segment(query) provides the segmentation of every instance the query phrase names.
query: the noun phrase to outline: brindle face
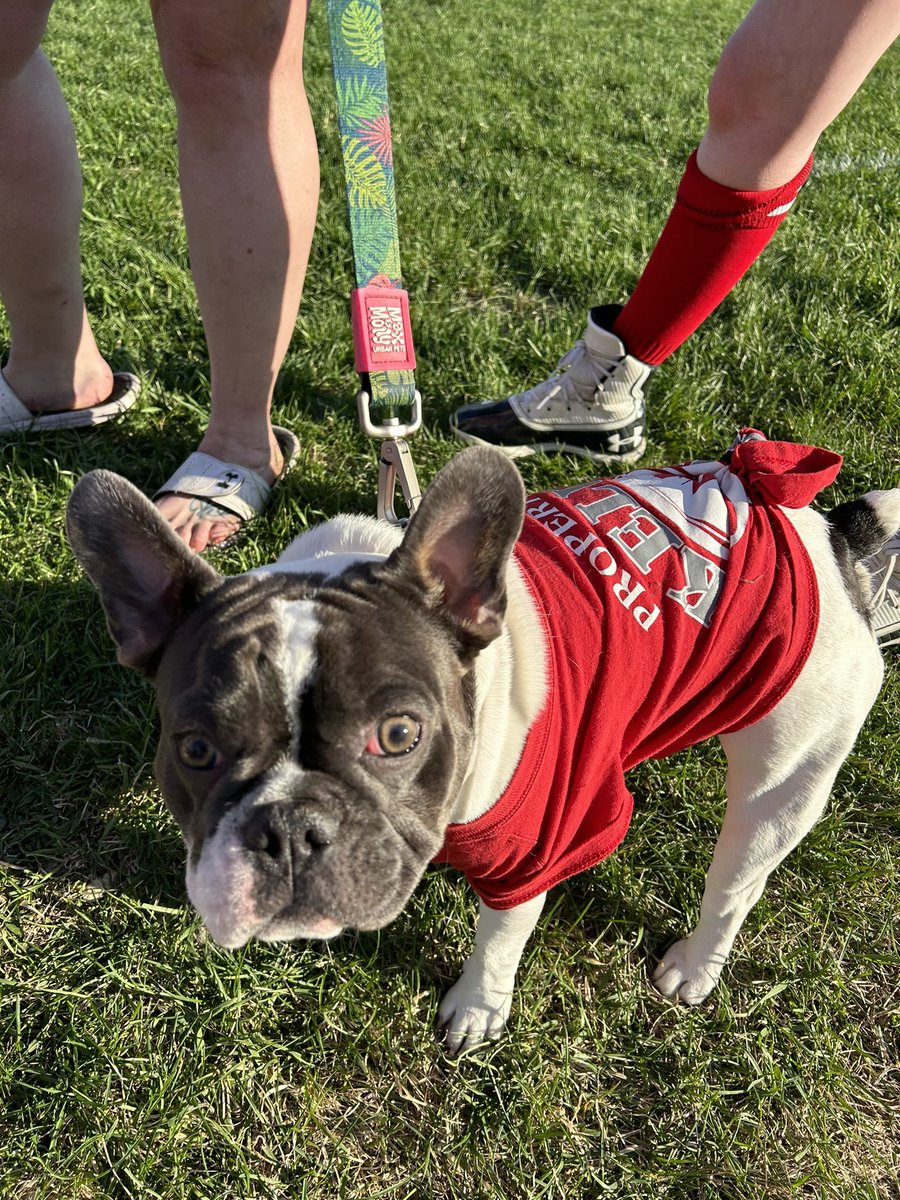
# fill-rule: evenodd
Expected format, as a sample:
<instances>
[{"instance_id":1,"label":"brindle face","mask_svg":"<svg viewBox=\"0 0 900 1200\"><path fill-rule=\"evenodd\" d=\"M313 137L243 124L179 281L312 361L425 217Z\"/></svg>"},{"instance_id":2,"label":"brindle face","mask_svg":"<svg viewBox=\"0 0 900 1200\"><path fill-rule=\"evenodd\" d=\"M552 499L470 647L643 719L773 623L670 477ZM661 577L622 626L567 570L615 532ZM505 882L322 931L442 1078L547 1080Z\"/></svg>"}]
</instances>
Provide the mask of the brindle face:
<instances>
[{"instance_id":1,"label":"brindle face","mask_svg":"<svg viewBox=\"0 0 900 1200\"><path fill-rule=\"evenodd\" d=\"M75 486L66 521L71 546L99 592L120 662L154 676L163 728L156 763L161 789L188 843L188 894L218 942L236 947L254 936L268 940L334 936L343 926L377 929L397 915L439 847L472 749L472 669L475 657L503 628L506 566L523 518L524 490L516 469L497 451L483 448L464 451L435 477L398 548L382 561L345 565L335 576L295 574L293 568L224 579L180 542L154 506L126 481L106 471L91 472Z\"/></svg>"},{"instance_id":2,"label":"brindle face","mask_svg":"<svg viewBox=\"0 0 900 1200\"><path fill-rule=\"evenodd\" d=\"M162 733L156 760L158 782L188 846L187 884L190 898L218 943L237 947L253 936L266 940L335 935L342 928L377 929L398 915L443 840L449 812L467 764L472 740L468 674L450 637L434 617L402 603L368 565L325 585L293 575L248 576L223 582L179 630L163 656L157 676Z\"/></svg>"}]
</instances>

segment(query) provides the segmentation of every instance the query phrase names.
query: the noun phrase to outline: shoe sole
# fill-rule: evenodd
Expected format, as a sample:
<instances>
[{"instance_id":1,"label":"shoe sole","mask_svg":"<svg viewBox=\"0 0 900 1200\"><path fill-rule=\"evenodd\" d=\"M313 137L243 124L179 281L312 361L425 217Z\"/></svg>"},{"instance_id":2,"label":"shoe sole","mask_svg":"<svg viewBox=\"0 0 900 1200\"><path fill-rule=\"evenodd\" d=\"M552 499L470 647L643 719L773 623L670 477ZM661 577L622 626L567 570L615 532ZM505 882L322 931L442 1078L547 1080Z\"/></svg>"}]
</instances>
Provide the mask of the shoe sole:
<instances>
[{"instance_id":1,"label":"shoe sole","mask_svg":"<svg viewBox=\"0 0 900 1200\"><path fill-rule=\"evenodd\" d=\"M138 380L126 372L117 372L113 377L117 379L128 378L130 382L123 394L115 400L108 400L88 408L36 415L28 419L13 420L0 424L0 436L58 431L70 429L84 429L98 426L118 419L134 405L140 394L141 386Z\"/></svg>"},{"instance_id":2,"label":"shoe sole","mask_svg":"<svg viewBox=\"0 0 900 1200\"><path fill-rule=\"evenodd\" d=\"M492 443L465 432L454 426L453 431L458 440L467 444L489 446L501 452L510 459L516 459L530 457L540 453L550 453L554 452L569 453L589 460L599 465L626 464L638 461L646 450L646 439L642 439L637 448L624 454L604 454L592 451L582 446L557 441L537 443L519 446L506 446Z\"/></svg>"}]
</instances>

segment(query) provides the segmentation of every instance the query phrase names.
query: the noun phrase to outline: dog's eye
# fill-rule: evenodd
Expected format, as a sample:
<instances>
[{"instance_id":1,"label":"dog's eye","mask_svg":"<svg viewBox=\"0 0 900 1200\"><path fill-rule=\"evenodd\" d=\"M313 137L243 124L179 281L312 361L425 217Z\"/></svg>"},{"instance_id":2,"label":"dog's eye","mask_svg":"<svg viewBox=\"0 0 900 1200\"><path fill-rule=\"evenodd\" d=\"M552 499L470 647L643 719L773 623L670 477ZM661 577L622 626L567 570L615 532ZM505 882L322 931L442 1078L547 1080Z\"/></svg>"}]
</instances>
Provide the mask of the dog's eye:
<instances>
[{"instance_id":1,"label":"dog's eye","mask_svg":"<svg viewBox=\"0 0 900 1200\"><path fill-rule=\"evenodd\" d=\"M209 770L217 766L220 761L221 757L217 750L211 743L201 736L191 734L179 738L177 744L177 751L180 761L186 766L194 770Z\"/></svg>"},{"instance_id":2,"label":"dog's eye","mask_svg":"<svg viewBox=\"0 0 900 1200\"><path fill-rule=\"evenodd\" d=\"M398 756L406 754L414 749L421 737L421 727L417 721L408 715L393 715L380 722L366 746L367 753L382 756Z\"/></svg>"}]
</instances>

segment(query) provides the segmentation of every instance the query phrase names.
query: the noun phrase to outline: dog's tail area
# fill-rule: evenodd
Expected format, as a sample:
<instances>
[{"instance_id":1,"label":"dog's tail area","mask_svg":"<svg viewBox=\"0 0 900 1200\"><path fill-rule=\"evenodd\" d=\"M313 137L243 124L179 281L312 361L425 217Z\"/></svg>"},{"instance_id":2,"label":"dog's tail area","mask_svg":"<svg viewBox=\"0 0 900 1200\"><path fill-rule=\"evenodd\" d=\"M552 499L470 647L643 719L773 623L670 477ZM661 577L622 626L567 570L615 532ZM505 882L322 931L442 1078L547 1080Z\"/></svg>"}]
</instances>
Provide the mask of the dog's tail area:
<instances>
[{"instance_id":1,"label":"dog's tail area","mask_svg":"<svg viewBox=\"0 0 900 1200\"><path fill-rule=\"evenodd\" d=\"M833 546L836 542L842 546L840 558L858 562L881 549L886 540L900 530L900 488L883 491L872 491L857 499L839 505L826 514L830 526Z\"/></svg>"}]
</instances>

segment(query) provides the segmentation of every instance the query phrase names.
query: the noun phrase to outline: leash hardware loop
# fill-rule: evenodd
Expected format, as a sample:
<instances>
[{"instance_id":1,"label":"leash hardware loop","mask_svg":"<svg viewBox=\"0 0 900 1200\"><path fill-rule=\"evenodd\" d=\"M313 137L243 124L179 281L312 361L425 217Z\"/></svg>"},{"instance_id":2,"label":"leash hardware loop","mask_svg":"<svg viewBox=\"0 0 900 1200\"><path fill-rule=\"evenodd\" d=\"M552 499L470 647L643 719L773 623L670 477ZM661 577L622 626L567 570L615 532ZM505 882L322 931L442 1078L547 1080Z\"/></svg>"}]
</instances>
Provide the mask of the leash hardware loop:
<instances>
[{"instance_id":1,"label":"leash hardware loop","mask_svg":"<svg viewBox=\"0 0 900 1200\"><path fill-rule=\"evenodd\" d=\"M419 391L415 389L410 419L404 423L396 417L388 417L380 424L373 423L370 412L370 393L364 389L359 389L356 398L358 419L362 432L371 437L378 438L404 438L418 431L422 424L422 399Z\"/></svg>"},{"instance_id":2,"label":"leash hardware loop","mask_svg":"<svg viewBox=\"0 0 900 1200\"><path fill-rule=\"evenodd\" d=\"M399 526L405 525L408 519L399 517L393 507L398 483L410 517L415 513L421 499L421 493L411 452L407 442L401 437L387 437L382 443L380 456L377 507L377 518Z\"/></svg>"}]
</instances>

